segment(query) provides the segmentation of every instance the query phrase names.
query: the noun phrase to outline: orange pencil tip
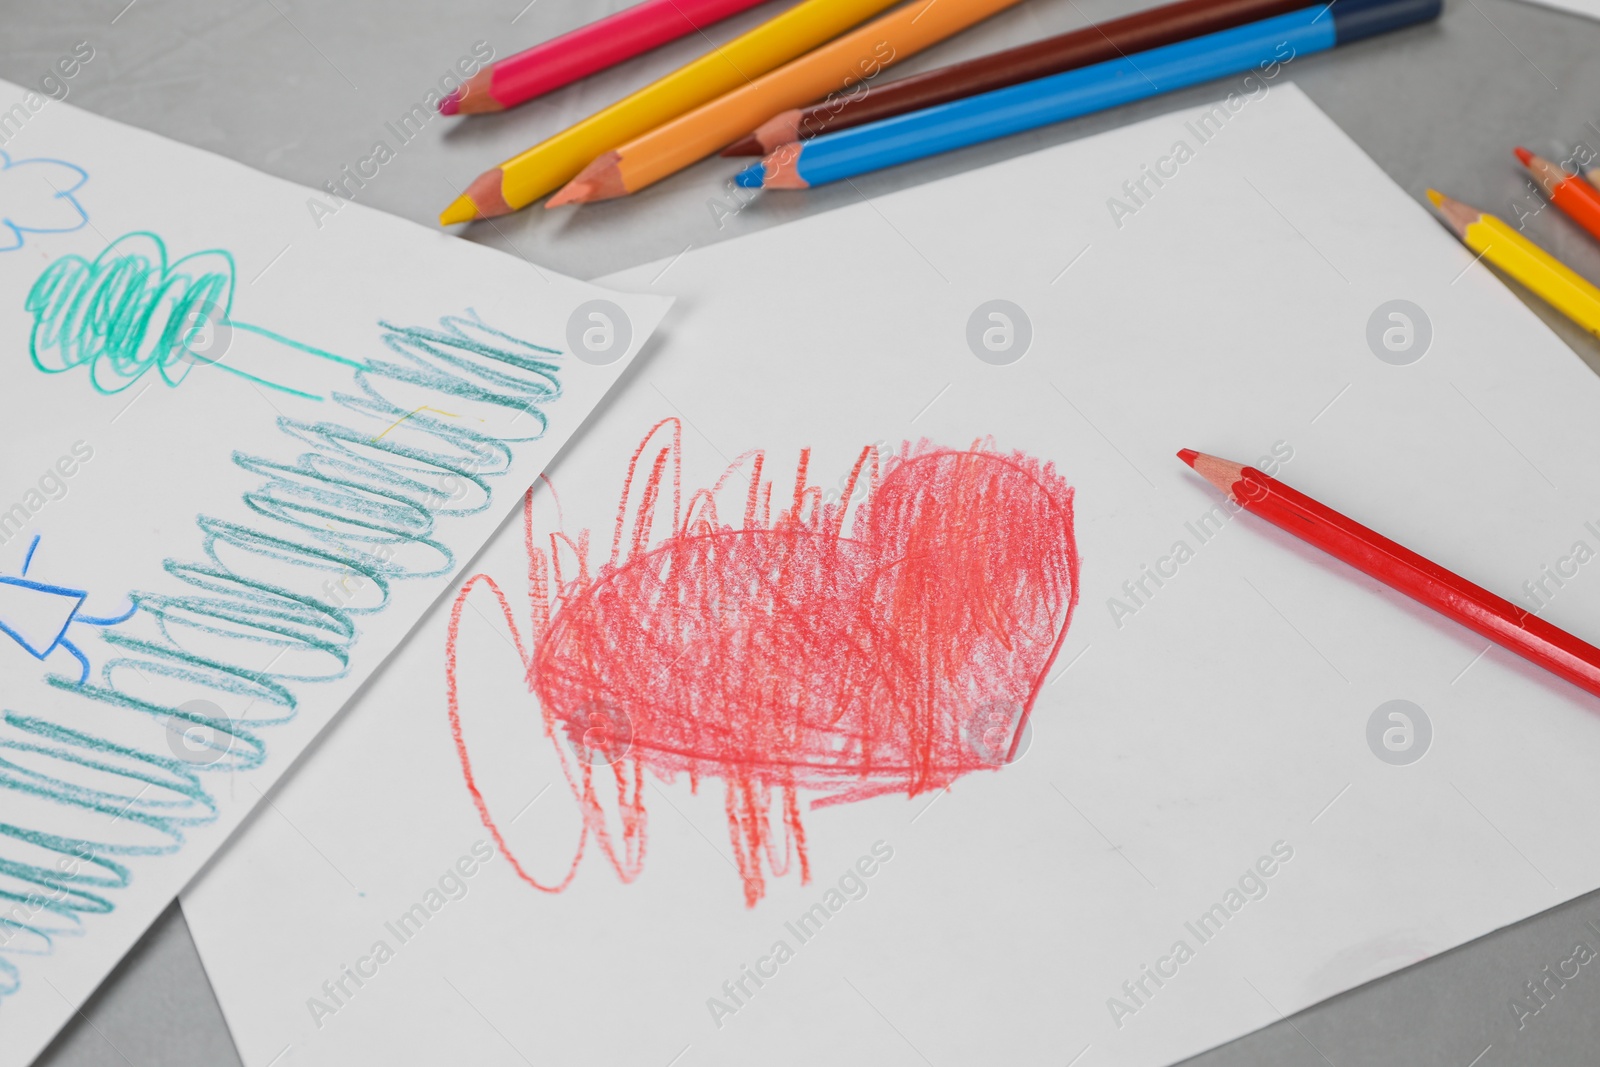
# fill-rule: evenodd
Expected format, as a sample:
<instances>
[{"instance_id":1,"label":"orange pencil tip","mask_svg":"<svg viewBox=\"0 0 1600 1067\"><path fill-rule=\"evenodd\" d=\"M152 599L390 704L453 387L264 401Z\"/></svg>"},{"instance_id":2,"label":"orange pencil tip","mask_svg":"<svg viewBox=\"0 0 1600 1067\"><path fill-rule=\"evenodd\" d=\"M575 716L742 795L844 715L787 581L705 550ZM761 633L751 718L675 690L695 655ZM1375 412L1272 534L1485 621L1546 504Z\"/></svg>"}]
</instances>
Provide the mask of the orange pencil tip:
<instances>
[{"instance_id":1,"label":"orange pencil tip","mask_svg":"<svg viewBox=\"0 0 1600 1067\"><path fill-rule=\"evenodd\" d=\"M547 200L544 206L547 210L573 203L580 203L586 201L590 192L588 183L580 180L574 180L563 187Z\"/></svg>"},{"instance_id":2,"label":"orange pencil tip","mask_svg":"<svg viewBox=\"0 0 1600 1067\"><path fill-rule=\"evenodd\" d=\"M1529 165L1534 157L1533 154L1523 147L1518 146L1514 149L1514 153L1517 159L1524 165Z\"/></svg>"}]
</instances>

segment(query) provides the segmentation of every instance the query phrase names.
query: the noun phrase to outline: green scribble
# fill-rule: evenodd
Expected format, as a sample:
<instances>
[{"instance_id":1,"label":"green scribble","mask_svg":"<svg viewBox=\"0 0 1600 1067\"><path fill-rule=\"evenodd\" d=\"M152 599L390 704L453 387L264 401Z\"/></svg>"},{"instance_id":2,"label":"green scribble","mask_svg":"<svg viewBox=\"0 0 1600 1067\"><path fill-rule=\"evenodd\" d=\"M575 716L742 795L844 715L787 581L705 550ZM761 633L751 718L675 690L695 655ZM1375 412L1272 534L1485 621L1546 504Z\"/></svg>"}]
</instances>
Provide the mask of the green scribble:
<instances>
[{"instance_id":1,"label":"green scribble","mask_svg":"<svg viewBox=\"0 0 1600 1067\"><path fill-rule=\"evenodd\" d=\"M211 366L279 392L319 401L325 397L241 369L228 361L233 332L253 333L294 351L360 370L363 364L294 340L272 330L234 320L231 315L236 279L235 261L227 251L214 249L193 253L169 263L165 243L154 233L139 231L121 236L91 261L76 255L61 256L39 276L26 298L25 308L34 318L29 351L35 367L46 373L59 373L86 365L93 389L105 395L121 392L154 368L169 386L176 386L197 366Z\"/></svg>"}]
</instances>

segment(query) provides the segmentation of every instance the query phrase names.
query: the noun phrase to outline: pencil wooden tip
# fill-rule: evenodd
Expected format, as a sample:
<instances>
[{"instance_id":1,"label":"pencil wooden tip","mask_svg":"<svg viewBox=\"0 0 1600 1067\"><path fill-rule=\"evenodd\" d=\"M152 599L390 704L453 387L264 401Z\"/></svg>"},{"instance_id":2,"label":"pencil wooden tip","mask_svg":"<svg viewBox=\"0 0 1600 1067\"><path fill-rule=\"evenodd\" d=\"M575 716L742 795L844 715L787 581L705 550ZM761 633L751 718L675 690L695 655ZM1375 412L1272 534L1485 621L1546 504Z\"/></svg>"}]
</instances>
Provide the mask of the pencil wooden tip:
<instances>
[{"instance_id":1,"label":"pencil wooden tip","mask_svg":"<svg viewBox=\"0 0 1600 1067\"><path fill-rule=\"evenodd\" d=\"M546 207L551 208L571 203L585 203L625 196L629 192L621 174L619 153L610 151L596 158L547 202Z\"/></svg>"},{"instance_id":2,"label":"pencil wooden tip","mask_svg":"<svg viewBox=\"0 0 1600 1067\"><path fill-rule=\"evenodd\" d=\"M1525 166L1530 165L1534 157L1526 148L1519 146L1514 149L1514 153L1517 159Z\"/></svg>"},{"instance_id":3,"label":"pencil wooden tip","mask_svg":"<svg viewBox=\"0 0 1600 1067\"><path fill-rule=\"evenodd\" d=\"M764 154L765 149L756 135L752 133L729 145L720 152L721 157L759 156Z\"/></svg>"},{"instance_id":4,"label":"pencil wooden tip","mask_svg":"<svg viewBox=\"0 0 1600 1067\"><path fill-rule=\"evenodd\" d=\"M1451 229L1460 237L1465 237L1466 230L1482 217L1482 213L1466 204L1444 195L1430 188L1427 192L1428 198Z\"/></svg>"},{"instance_id":5,"label":"pencil wooden tip","mask_svg":"<svg viewBox=\"0 0 1600 1067\"><path fill-rule=\"evenodd\" d=\"M587 201L589 188L588 183L578 179L574 179L564 186L548 199L544 206L547 211L571 203L582 203Z\"/></svg>"},{"instance_id":6,"label":"pencil wooden tip","mask_svg":"<svg viewBox=\"0 0 1600 1067\"><path fill-rule=\"evenodd\" d=\"M1535 179L1547 196L1554 196L1558 187L1572 176L1553 163L1519 146L1515 151L1518 159L1527 169L1531 177Z\"/></svg>"},{"instance_id":7,"label":"pencil wooden tip","mask_svg":"<svg viewBox=\"0 0 1600 1067\"><path fill-rule=\"evenodd\" d=\"M491 95L493 68L485 68L472 76L458 89L440 102L439 108L442 114L482 114L503 111L505 106ZM446 104L450 104L452 110L445 111Z\"/></svg>"},{"instance_id":8,"label":"pencil wooden tip","mask_svg":"<svg viewBox=\"0 0 1600 1067\"><path fill-rule=\"evenodd\" d=\"M760 165L763 173L762 187L769 189L802 189L809 188L809 182L800 175L798 164L802 149L801 143L785 143L766 157Z\"/></svg>"},{"instance_id":9,"label":"pencil wooden tip","mask_svg":"<svg viewBox=\"0 0 1600 1067\"><path fill-rule=\"evenodd\" d=\"M801 109L790 109L774 116L757 128L753 135L761 146L761 154L769 152L783 145L800 140L800 125L803 115Z\"/></svg>"},{"instance_id":10,"label":"pencil wooden tip","mask_svg":"<svg viewBox=\"0 0 1600 1067\"><path fill-rule=\"evenodd\" d=\"M1226 460L1190 449L1182 449L1177 456L1218 489L1232 496L1233 486L1241 479L1245 466Z\"/></svg>"},{"instance_id":11,"label":"pencil wooden tip","mask_svg":"<svg viewBox=\"0 0 1600 1067\"><path fill-rule=\"evenodd\" d=\"M508 214L515 210L505 201L502 191L502 169L497 167L483 173L470 184L465 192L454 201L440 216L440 225L449 225Z\"/></svg>"}]
</instances>

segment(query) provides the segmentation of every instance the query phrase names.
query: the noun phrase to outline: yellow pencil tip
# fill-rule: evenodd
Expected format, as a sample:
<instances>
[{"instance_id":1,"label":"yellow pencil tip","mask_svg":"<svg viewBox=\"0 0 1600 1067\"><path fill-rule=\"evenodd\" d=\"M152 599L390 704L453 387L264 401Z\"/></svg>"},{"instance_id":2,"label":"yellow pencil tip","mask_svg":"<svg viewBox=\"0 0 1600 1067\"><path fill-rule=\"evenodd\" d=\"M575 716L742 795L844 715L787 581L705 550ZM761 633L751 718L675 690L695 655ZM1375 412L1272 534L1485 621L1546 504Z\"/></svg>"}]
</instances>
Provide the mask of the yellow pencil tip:
<instances>
[{"instance_id":1,"label":"yellow pencil tip","mask_svg":"<svg viewBox=\"0 0 1600 1067\"><path fill-rule=\"evenodd\" d=\"M439 216L439 222L441 226L447 226L459 223L473 221L479 217L477 206L470 196L462 195L450 204Z\"/></svg>"},{"instance_id":2,"label":"yellow pencil tip","mask_svg":"<svg viewBox=\"0 0 1600 1067\"><path fill-rule=\"evenodd\" d=\"M1440 206L1444 198L1442 194L1432 188L1426 189L1426 195L1432 205L1436 207Z\"/></svg>"}]
</instances>

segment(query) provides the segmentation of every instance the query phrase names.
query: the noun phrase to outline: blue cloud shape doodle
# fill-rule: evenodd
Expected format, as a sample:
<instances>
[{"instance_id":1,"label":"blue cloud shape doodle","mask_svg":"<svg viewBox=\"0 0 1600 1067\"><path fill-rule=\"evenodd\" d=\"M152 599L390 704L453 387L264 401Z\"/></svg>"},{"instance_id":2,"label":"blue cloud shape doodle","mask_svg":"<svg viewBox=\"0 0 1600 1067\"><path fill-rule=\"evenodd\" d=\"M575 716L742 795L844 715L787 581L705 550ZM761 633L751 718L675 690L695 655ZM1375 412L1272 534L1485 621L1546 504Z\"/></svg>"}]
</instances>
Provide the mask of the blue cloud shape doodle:
<instances>
[{"instance_id":1,"label":"blue cloud shape doodle","mask_svg":"<svg viewBox=\"0 0 1600 1067\"><path fill-rule=\"evenodd\" d=\"M0 253L22 248L25 233L72 232L85 226L89 217L74 195L88 179L88 172L73 164L49 158L14 159L7 153L0 149Z\"/></svg>"}]
</instances>

